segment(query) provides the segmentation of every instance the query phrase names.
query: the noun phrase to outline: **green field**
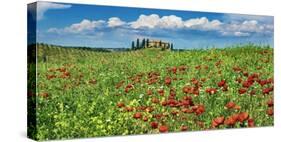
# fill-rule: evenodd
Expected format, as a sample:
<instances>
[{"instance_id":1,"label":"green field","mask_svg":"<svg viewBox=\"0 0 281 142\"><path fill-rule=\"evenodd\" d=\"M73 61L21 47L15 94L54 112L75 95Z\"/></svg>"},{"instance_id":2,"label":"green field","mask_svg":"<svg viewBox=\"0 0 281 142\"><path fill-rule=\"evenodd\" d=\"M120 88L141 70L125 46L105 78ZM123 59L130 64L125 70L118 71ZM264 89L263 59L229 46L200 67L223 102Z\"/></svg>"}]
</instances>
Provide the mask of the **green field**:
<instances>
[{"instance_id":1,"label":"green field","mask_svg":"<svg viewBox=\"0 0 281 142\"><path fill-rule=\"evenodd\" d=\"M135 51L113 52L102 52L43 45L39 44L37 48L37 91L29 93L29 101L36 100L36 131L30 130L34 138L41 140L52 139L107 136L137 134L148 134L166 132L193 131L212 129L220 129L250 127L273 126L273 68L273 48L266 46L246 45L227 48L216 48L179 51L173 51L154 49L144 49Z\"/></svg>"}]
</instances>

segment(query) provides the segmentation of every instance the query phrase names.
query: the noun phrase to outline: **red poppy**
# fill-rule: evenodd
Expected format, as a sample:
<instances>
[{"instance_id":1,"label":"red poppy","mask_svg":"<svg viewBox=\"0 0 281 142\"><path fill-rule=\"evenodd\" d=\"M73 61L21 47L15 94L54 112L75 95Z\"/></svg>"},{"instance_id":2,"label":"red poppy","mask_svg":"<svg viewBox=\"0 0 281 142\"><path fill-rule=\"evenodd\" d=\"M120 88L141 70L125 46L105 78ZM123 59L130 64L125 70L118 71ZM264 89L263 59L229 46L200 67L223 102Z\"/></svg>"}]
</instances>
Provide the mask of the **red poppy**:
<instances>
[{"instance_id":1,"label":"red poppy","mask_svg":"<svg viewBox=\"0 0 281 142\"><path fill-rule=\"evenodd\" d=\"M158 89L157 91L159 95L163 96L164 94L164 90L162 89Z\"/></svg>"},{"instance_id":2,"label":"red poppy","mask_svg":"<svg viewBox=\"0 0 281 142\"><path fill-rule=\"evenodd\" d=\"M250 118L248 120L248 127L254 127L255 126L254 119Z\"/></svg>"},{"instance_id":3,"label":"red poppy","mask_svg":"<svg viewBox=\"0 0 281 142\"><path fill-rule=\"evenodd\" d=\"M125 106L123 102L118 102L117 105L119 108L124 107Z\"/></svg>"},{"instance_id":4,"label":"red poppy","mask_svg":"<svg viewBox=\"0 0 281 142\"><path fill-rule=\"evenodd\" d=\"M165 79L165 83L166 85L170 85L172 81L173 80L169 77L166 77Z\"/></svg>"},{"instance_id":5,"label":"red poppy","mask_svg":"<svg viewBox=\"0 0 281 142\"><path fill-rule=\"evenodd\" d=\"M271 99L267 101L268 108L269 107L273 107L274 104L273 99Z\"/></svg>"},{"instance_id":6,"label":"red poppy","mask_svg":"<svg viewBox=\"0 0 281 142\"><path fill-rule=\"evenodd\" d=\"M269 116L273 116L274 115L274 111L273 108L269 108L266 112Z\"/></svg>"},{"instance_id":7,"label":"red poppy","mask_svg":"<svg viewBox=\"0 0 281 142\"><path fill-rule=\"evenodd\" d=\"M227 103L226 106L228 109L231 109L235 107L237 105L235 103L230 101L230 102Z\"/></svg>"},{"instance_id":8,"label":"red poppy","mask_svg":"<svg viewBox=\"0 0 281 142\"><path fill-rule=\"evenodd\" d=\"M159 128L159 132L164 133L164 132L168 132L168 127L164 125L161 125Z\"/></svg>"},{"instance_id":9,"label":"red poppy","mask_svg":"<svg viewBox=\"0 0 281 142\"><path fill-rule=\"evenodd\" d=\"M167 103L168 103L169 106L174 107L178 104L178 101L177 101L173 99L169 99Z\"/></svg>"},{"instance_id":10,"label":"red poppy","mask_svg":"<svg viewBox=\"0 0 281 142\"><path fill-rule=\"evenodd\" d=\"M218 87L222 87L226 85L226 81L225 80L221 80L221 81L217 83Z\"/></svg>"},{"instance_id":11,"label":"red poppy","mask_svg":"<svg viewBox=\"0 0 281 142\"><path fill-rule=\"evenodd\" d=\"M238 120L239 114L234 114L231 116L236 122Z\"/></svg>"},{"instance_id":12,"label":"red poppy","mask_svg":"<svg viewBox=\"0 0 281 142\"><path fill-rule=\"evenodd\" d=\"M200 82L198 82L200 81L194 78L191 79L192 84L193 84L198 87L201 86Z\"/></svg>"},{"instance_id":13,"label":"red poppy","mask_svg":"<svg viewBox=\"0 0 281 142\"><path fill-rule=\"evenodd\" d=\"M176 74L177 70L177 67L172 67L171 69L174 74Z\"/></svg>"},{"instance_id":14,"label":"red poppy","mask_svg":"<svg viewBox=\"0 0 281 142\"><path fill-rule=\"evenodd\" d=\"M249 118L249 114L246 112L242 112L240 113L239 114L238 119L241 123Z\"/></svg>"},{"instance_id":15,"label":"red poppy","mask_svg":"<svg viewBox=\"0 0 281 142\"><path fill-rule=\"evenodd\" d=\"M205 91L205 92L210 94L211 95L216 93L217 91L217 89L213 88L207 88Z\"/></svg>"},{"instance_id":16,"label":"red poppy","mask_svg":"<svg viewBox=\"0 0 281 142\"><path fill-rule=\"evenodd\" d=\"M205 108L204 105L198 105L195 111L196 115L200 115L205 112Z\"/></svg>"},{"instance_id":17,"label":"red poppy","mask_svg":"<svg viewBox=\"0 0 281 142\"><path fill-rule=\"evenodd\" d=\"M180 129L182 130L180 131L187 131L188 129L188 127L184 125L182 125Z\"/></svg>"},{"instance_id":18,"label":"red poppy","mask_svg":"<svg viewBox=\"0 0 281 142\"><path fill-rule=\"evenodd\" d=\"M188 108L182 108L182 110L181 111L185 113L192 113L194 111Z\"/></svg>"},{"instance_id":19,"label":"red poppy","mask_svg":"<svg viewBox=\"0 0 281 142\"><path fill-rule=\"evenodd\" d=\"M133 118L138 119L142 117L142 114L140 112L136 112L133 117Z\"/></svg>"},{"instance_id":20,"label":"red poppy","mask_svg":"<svg viewBox=\"0 0 281 142\"><path fill-rule=\"evenodd\" d=\"M267 84L267 80L259 80L258 83L262 86L266 85Z\"/></svg>"},{"instance_id":21,"label":"red poppy","mask_svg":"<svg viewBox=\"0 0 281 142\"><path fill-rule=\"evenodd\" d=\"M172 68L167 68L168 72L173 72L171 73L176 74L177 70L177 67L170 67Z\"/></svg>"},{"instance_id":22,"label":"red poppy","mask_svg":"<svg viewBox=\"0 0 281 142\"><path fill-rule=\"evenodd\" d=\"M239 94L243 94L247 92L247 89L243 88L241 88L238 90Z\"/></svg>"},{"instance_id":23,"label":"red poppy","mask_svg":"<svg viewBox=\"0 0 281 142\"><path fill-rule=\"evenodd\" d=\"M152 122L151 121L150 126L154 129L158 128L158 123L156 122Z\"/></svg>"},{"instance_id":24,"label":"red poppy","mask_svg":"<svg viewBox=\"0 0 281 142\"><path fill-rule=\"evenodd\" d=\"M248 88L253 85L253 82L251 81L244 81L242 84L243 87Z\"/></svg>"},{"instance_id":25,"label":"red poppy","mask_svg":"<svg viewBox=\"0 0 281 142\"><path fill-rule=\"evenodd\" d=\"M269 88L266 88L262 90L262 91L264 95L267 94L269 94L272 90L273 92L273 87Z\"/></svg>"},{"instance_id":26,"label":"red poppy","mask_svg":"<svg viewBox=\"0 0 281 142\"><path fill-rule=\"evenodd\" d=\"M224 123L224 118L225 120L224 116L220 116L222 117L218 117L214 119L213 118L212 125L213 128L218 126Z\"/></svg>"},{"instance_id":27,"label":"red poppy","mask_svg":"<svg viewBox=\"0 0 281 142\"><path fill-rule=\"evenodd\" d=\"M137 110L139 110L143 111L147 109L147 107L145 106L141 106L137 107Z\"/></svg>"},{"instance_id":28,"label":"red poppy","mask_svg":"<svg viewBox=\"0 0 281 142\"><path fill-rule=\"evenodd\" d=\"M184 86L182 90L183 92L183 93L187 94L191 94L193 92L191 88L192 87L186 86Z\"/></svg>"},{"instance_id":29,"label":"red poppy","mask_svg":"<svg viewBox=\"0 0 281 142\"><path fill-rule=\"evenodd\" d=\"M182 100L181 103L181 105L186 107L191 105L192 103L192 101L190 100Z\"/></svg>"},{"instance_id":30,"label":"red poppy","mask_svg":"<svg viewBox=\"0 0 281 142\"><path fill-rule=\"evenodd\" d=\"M57 75L47 75L47 79L49 80L57 77L55 76Z\"/></svg>"},{"instance_id":31,"label":"red poppy","mask_svg":"<svg viewBox=\"0 0 281 142\"><path fill-rule=\"evenodd\" d=\"M125 89L125 93L128 93L132 88L133 90L133 85L132 84L128 84Z\"/></svg>"},{"instance_id":32,"label":"red poppy","mask_svg":"<svg viewBox=\"0 0 281 142\"><path fill-rule=\"evenodd\" d=\"M229 116L226 120L225 118L224 124L230 126L231 126L235 125L236 121L232 116L230 118Z\"/></svg>"}]
</instances>

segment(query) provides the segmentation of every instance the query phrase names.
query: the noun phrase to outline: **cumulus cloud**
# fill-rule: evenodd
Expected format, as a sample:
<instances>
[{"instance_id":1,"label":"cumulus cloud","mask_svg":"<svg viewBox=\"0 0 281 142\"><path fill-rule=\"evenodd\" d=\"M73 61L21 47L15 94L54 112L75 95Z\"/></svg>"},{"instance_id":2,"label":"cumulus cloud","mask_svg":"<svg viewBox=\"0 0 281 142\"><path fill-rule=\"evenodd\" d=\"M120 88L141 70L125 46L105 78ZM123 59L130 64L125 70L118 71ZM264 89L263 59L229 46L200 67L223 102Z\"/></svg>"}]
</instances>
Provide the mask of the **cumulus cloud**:
<instances>
[{"instance_id":1,"label":"cumulus cloud","mask_svg":"<svg viewBox=\"0 0 281 142\"><path fill-rule=\"evenodd\" d=\"M110 19L109 17L107 24L108 22L108 26L113 28L114 27L118 27L123 25L127 23L123 21L119 18L117 17L111 17Z\"/></svg>"},{"instance_id":2,"label":"cumulus cloud","mask_svg":"<svg viewBox=\"0 0 281 142\"><path fill-rule=\"evenodd\" d=\"M159 27L162 28L183 28L184 25L183 24L182 18L180 17L178 17L174 15L169 15L171 16L163 16L159 21Z\"/></svg>"},{"instance_id":3,"label":"cumulus cloud","mask_svg":"<svg viewBox=\"0 0 281 142\"><path fill-rule=\"evenodd\" d=\"M257 34L272 33L273 31L273 25L269 24L262 24L260 23L256 20L246 20L241 23L237 23L225 24L225 25L222 30L228 33L233 33L231 34L223 34L226 35L244 36L248 36L252 35L249 33L259 33ZM246 34L239 34L241 33L248 33ZM237 34L234 33L236 32Z\"/></svg>"},{"instance_id":4,"label":"cumulus cloud","mask_svg":"<svg viewBox=\"0 0 281 142\"><path fill-rule=\"evenodd\" d=\"M265 16L253 15L249 15L233 14L224 14L223 19L224 21L233 23L234 22L240 22L240 23L244 21L248 21L252 20L259 21L257 22L261 23L273 24L273 16Z\"/></svg>"},{"instance_id":5,"label":"cumulus cloud","mask_svg":"<svg viewBox=\"0 0 281 142\"><path fill-rule=\"evenodd\" d=\"M216 30L221 28L222 22L218 20L214 20L210 21L205 17L200 17L202 18L197 18L186 20L184 23L185 27L195 29L210 30Z\"/></svg>"},{"instance_id":6,"label":"cumulus cloud","mask_svg":"<svg viewBox=\"0 0 281 142\"><path fill-rule=\"evenodd\" d=\"M127 33L141 34L146 33L150 35L162 33L167 31L176 30L186 31L190 30L207 31L213 31L218 33L222 36L238 36L236 37L250 36L253 34L261 34L267 33L269 34L273 33L273 25L266 23L261 23L256 20L245 20L240 22L226 23L220 20L216 19L210 20L206 17L193 18L184 20L180 17L174 15L164 16L160 17L158 14L144 15L142 14L134 21L129 22L123 21L118 17L112 17L105 21L101 20L93 21L85 19L78 23L76 23L62 29L52 28L49 29L48 32L55 33L84 33L90 31L94 31L97 29L103 29L110 28L112 32L112 30L120 30Z\"/></svg>"},{"instance_id":7,"label":"cumulus cloud","mask_svg":"<svg viewBox=\"0 0 281 142\"><path fill-rule=\"evenodd\" d=\"M42 20L44 17L44 13L49 10L54 9L66 9L71 7L71 5L67 4L62 4L47 2L38 2L37 5L37 20Z\"/></svg>"},{"instance_id":8,"label":"cumulus cloud","mask_svg":"<svg viewBox=\"0 0 281 142\"><path fill-rule=\"evenodd\" d=\"M158 24L160 20L160 18L157 14L145 15L142 14L142 16L141 14L137 20L130 23L131 27L135 29L142 28L155 28Z\"/></svg>"},{"instance_id":9,"label":"cumulus cloud","mask_svg":"<svg viewBox=\"0 0 281 142\"><path fill-rule=\"evenodd\" d=\"M153 14L149 15L140 15L138 19L137 20L130 23L131 27L135 29L144 28L151 28L149 29L156 28L172 29L177 28L185 28L198 29L205 30L218 29L219 27L222 23L218 20L214 20L210 21L205 17L190 19L185 21L180 17L173 15L160 17L160 16L156 14Z\"/></svg>"},{"instance_id":10,"label":"cumulus cloud","mask_svg":"<svg viewBox=\"0 0 281 142\"><path fill-rule=\"evenodd\" d=\"M91 21L87 19L82 20L81 22L73 24L69 26L62 29L54 28L52 28L48 29L48 32L55 33L81 33L87 31L91 31L104 25L105 23L106 22L102 20L94 21L96 20Z\"/></svg>"}]
</instances>

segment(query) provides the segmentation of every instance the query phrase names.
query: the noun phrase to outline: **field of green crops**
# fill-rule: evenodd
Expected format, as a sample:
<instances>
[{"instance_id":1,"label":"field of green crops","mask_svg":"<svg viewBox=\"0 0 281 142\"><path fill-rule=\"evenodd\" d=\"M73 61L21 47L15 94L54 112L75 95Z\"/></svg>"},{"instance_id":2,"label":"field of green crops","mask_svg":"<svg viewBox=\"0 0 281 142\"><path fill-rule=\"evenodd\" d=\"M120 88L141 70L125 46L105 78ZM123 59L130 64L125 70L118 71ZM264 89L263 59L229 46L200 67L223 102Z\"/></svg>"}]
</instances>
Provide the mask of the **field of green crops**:
<instances>
[{"instance_id":1,"label":"field of green crops","mask_svg":"<svg viewBox=\"0 0 281 142\"><path fill-rule=\"evenodd\" d=\"M263 46L246 45L229 48L217 49L204 49L180 51L162 51L158 49L144 49L135 51L115 52L100 52L53 47L38 46L37 65L37 92L29 92L29 99L36 100L36 127L32 133L35 138L40 140L53 139L64 139L86 137L111 136L116 135L147 134L187 131L268 126L273 126L273 90L274 86L273 65L273 48Z\"/></svg>"}]
</instances>

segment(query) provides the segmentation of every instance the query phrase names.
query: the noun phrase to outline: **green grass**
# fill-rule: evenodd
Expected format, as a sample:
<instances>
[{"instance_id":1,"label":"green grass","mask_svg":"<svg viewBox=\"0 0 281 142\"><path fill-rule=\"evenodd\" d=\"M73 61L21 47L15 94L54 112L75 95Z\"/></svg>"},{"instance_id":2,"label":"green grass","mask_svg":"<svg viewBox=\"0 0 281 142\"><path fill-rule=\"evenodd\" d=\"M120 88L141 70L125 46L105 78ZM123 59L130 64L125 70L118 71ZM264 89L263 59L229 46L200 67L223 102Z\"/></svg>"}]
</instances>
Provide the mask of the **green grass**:
<instances>
[{"instance_id":1,"label":"green grass","mask_svg":"<svg viewBox=\"0 0 281 142\"><path fill-rule=\"evenodd\" d=\"M245 94L239 95L238 90L242 87L242 83L238 83L235 79L240 78L244 81L247 79L246 72L250 75L254 73L259 75L258 79L263 80L273 78L273 48L251 45L219 49L205 49L191 50L179 52L171 51L161 51L157 49L145 49L136 51L120 52L97 52L63 48L38 46L37 83L36 98L31 98L36 100L36 123L37 133L34 132L33 137L39 140L105 136L119 135L159 133L159 129L151 129L150 122L154 121L162 125L168 126L170 132L178 132L183 125L188 127L188 131L193 131L211 129L218 129L247 127L247 123L246 119L243 123L238 122L233 126L222 124L216 128L212 128L212 120L217 117L222 116L226 118L234 114L242 112L247 112L250 118L254 119L255 126L273 126L273 116L270 116L266 113L269 108L266 104L268 100L273 99L273 90L268 94L263 94L262 89L273 87L273 82L262 86L256 81L247 90ZM160 103L168 99L170 88L175 88L176 94L175 100L180 100L185 96L191 96L195 106L199 104L204 105L205 110L200 116L193 113L184 113L180 110L185 107L178 107L162 106ZM184 86L193 86L191 79L198 80L202 86L198 88L199 95L185 94L182 90ZM153 71L159 73L159 78L155 84L148 85L148 73ZM127 94L124 90L127 85L133 83L133 78L139 74L143 74ZM188 67L185 71L174 73L168 72L167 68L183 66ZM228 91L224 91L216 84L222 80L226 80L228 87ZM234 102L242 109L226 109L225 106L230 101ZM117 107L117 102L122 102L125 106L135 108L130 112L125 112L123 107ZM151 113L141 110L135 110L140 106L147 106L151 107L155 110ZM142 117L147 117L148 121L132 118L136 112L142 112ZM165 77L178 78L182 78L182 80L172 80L171 85L165 85ZM218 91L214 94L210 94L206 92L206 88L214 88ZM168 116L157 119L152 116L156 114L163 114ZM165 92L163 96L159 95L156 90L163 88ZM235 72L232 67L238 67L243 70L240 72ZM160 102L156 104L151 101L152 98L158 98ZM119 89L115 86L121 81L125 82ZM45 63L42 59L43 53L48 57ZM149 88L154 93L149 96L146 92ZM172 116L171 111L178 111L178 114ZM70 73L64 78L60 77L66 72ZM255 95L249 95L252 90L256 91ZM56 75L51 80L47 77L52 75ZM221 65L216 66L217 61L221 61ZM67 70L65 71L58 71L59 68ZM202 69L195 69L200 65ZM187 106L191 109L194 106ZM198 123L202 123L201 127ZM203 79L207 81L200 81Z\"/></svg>"}]
</instances>

